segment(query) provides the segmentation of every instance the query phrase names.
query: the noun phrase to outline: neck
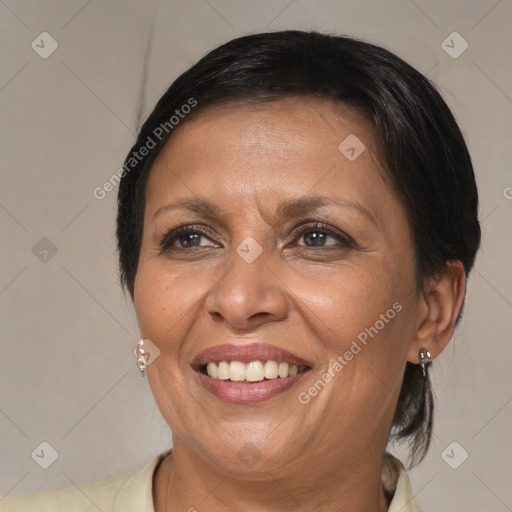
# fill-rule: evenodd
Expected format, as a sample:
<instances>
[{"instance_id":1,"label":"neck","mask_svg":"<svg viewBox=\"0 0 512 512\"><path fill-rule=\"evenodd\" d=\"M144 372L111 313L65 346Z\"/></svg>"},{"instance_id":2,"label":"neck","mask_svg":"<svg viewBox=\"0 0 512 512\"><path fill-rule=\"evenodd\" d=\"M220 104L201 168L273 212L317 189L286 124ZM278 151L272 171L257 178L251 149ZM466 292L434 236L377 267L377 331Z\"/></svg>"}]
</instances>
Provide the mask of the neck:
<instances>
[{"instance_id":1,"label":"neck","mask_svg":"<svg viewBox=\"0 0 512 512\"><path fill-rule=\"evenodd\" d=\"M175 442L172 453L163 460L155 473L153 493L154 512L171 512L177 510L208 510L212 512L249 510L253 512L268 511L270 502L275 510L286 510L292 512L308 510L321 510L327 512L338 512L342 510L387 512L389 505L382 488L381 473L383 452L373 457L369 454L349 463L345 462L333 466L331 461L319 464L317 458L301 461L300 466L315 468L310 471L288 472L284 470L252 475L250 479L232 472L221 470L207 459L196 452L190 452L182 445Z\"/></svg>"}]
</instances>

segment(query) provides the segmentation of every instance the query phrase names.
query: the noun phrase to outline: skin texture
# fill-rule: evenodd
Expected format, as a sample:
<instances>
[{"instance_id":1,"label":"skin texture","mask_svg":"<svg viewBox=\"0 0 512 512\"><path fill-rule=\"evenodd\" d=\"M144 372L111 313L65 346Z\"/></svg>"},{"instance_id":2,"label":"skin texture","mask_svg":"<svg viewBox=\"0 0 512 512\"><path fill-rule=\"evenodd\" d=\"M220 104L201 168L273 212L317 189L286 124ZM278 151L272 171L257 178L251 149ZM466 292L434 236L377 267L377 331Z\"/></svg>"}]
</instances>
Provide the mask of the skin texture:
<instances>
[{"instance_id":1,"label":"skin texture","mask_svg":"<svg viewBox=\"0 0 512 512\"><path fill-rule=\"evenodd\" d=\"M178 128L152 167L147 187L144 233L135 284L134 303L141 334L162 351L146 371L158 407L173 433L174 453L163 461L155 474L153 494L155 511L180 510L236 511L319 510L383 511L388 509L380 479L381 466L406 362L419 363L418 349L425 346L435 359L450 340L465 291L464 267L455 260L437 280L425 282L425 291L416 291L412 239L405 210L387 185L372 139L372 126L353 109L321 100L293 98L255 106L212 106ZM258 340L286 349L310 362L312 368L303 381L279 396L252 406L224 403L204 389L190 363L202 350L224 343L244 344ZM347 351L363 330L372 326L397 302L403 307L306 405L298 402L298 394L308 390ZM278 201L322 195L357 202L368 214L353 206L324 206L303 216L275 217ZM199 197L209 200L224 211L220 217L171 208L155 216L157 209L178 199ZM174 241L172 249L162 253L157 240L173 228L188 224L212 230L187 247L187 236ZM295 228L312 227L317 220L352 237L356 245L350 248L328 233L318 244L307 232L293 236ZM349 161L337 147L350 134L355 134L367 147L355 161ZM235 250L250 235L264 251L253 263L247 263ZM249 468L237 455L250 442L256 447L259 458Z\"/></svg>"}]
</instances>

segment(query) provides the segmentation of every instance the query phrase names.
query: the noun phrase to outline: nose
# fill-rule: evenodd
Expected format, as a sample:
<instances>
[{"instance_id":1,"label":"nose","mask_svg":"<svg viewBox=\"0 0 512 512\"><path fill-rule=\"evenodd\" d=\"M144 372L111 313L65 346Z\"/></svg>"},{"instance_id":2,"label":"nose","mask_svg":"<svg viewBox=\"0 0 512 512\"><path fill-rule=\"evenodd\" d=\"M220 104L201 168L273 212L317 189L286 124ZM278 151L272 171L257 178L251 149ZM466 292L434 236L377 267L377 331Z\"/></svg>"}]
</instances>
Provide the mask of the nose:
<instances>
[{"instance_id":1,"label":"nose","mask_svg":"<svg viewBox=\"0 0 512 512\"><path fill-rule=\"evenodd\" d=\"M263 324L282 320L287 317L288 304L285 285L279 278L276 270L270 267L270 260L264 250L255 260L249 263L233 250L233 254L226 263L226 267L221 277L210 291L205 303L205 308L214 322L224 322L233 329L239 331L251 331Z\"/></svg>"}]
</instances>

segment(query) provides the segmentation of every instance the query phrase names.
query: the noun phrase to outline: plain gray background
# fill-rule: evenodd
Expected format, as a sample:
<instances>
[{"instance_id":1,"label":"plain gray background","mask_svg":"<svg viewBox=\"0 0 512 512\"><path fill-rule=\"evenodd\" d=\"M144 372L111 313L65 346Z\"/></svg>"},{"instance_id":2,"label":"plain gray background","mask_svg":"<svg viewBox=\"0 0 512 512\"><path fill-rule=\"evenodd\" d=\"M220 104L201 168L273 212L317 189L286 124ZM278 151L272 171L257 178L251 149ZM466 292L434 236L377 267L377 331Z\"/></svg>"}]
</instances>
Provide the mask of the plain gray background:
<instances>
[{"instance_id":1,"label":"plain gray background","mask_svg":"<svg viewBox=\"0 0 512 512\"><path fill-rule=\"evenodd\" d=\"M469 281L464 318L447 350L435 361L430 373L436 395L435 436L427 459L409 474L416 500L427 511L512 511L511 464L512 382L510 368L510 334L512 330L512 275L510 271L512 199L511 144L512 95L511 36L512 4L510 0L454 1L398 0L388 1L282 0L278 1L206 0L175 1L95 0L0 0L0 54L1 164L0 213L2 252L0 271L1 341L0 402L0 496L71 486L136 470L171 445L171 435L154 402L147 381L140 381L132 352L139 335L131 301L125 299L118 285L114 237L117 188L98 201L92 193L118 170L135 139L137 127L172 81L210 49L234 37L252 32L293 28L325 30L358 37L391 49L434 81L459 120L473 158L480 193L483 246ZM49 443L59 456L46 470L35 462L43 442ZM57 50L46 58L39 56L52 46L46 32L59 44ZM406 447L391 450L405 461Z\"/></svg>"}]
</instances>

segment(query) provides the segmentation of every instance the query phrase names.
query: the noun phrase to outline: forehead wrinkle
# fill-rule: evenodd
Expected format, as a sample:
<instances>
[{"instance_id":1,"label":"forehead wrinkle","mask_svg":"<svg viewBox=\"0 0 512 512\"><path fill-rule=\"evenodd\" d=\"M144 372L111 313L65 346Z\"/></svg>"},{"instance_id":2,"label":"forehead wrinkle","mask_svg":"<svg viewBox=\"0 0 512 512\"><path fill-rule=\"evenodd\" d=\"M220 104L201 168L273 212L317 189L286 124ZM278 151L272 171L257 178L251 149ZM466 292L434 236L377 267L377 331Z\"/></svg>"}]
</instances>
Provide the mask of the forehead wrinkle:
<instances>
[{"instance_id":1,"label":"forehead wrinkle","mask_svg":"<svg viewBox=\"0 0 512 512\"><path fill-rule=\"evenodd\" d=\"M200 214L212 217L222 217L224 212L214 204L205 199L198 197L192 198L182 198L164 205L157 209L152 218L156 217L160 214L175 209L185 209Z\"/></svg>"},{"instance_id":2,"label":"forehead wrinkle","mask_svg":"<svg viewBox=\"0 0 512 512\"><path fill-rule=\"evenodd\" d=\"M281 219L295 217L308 214L311 212L326 206L339 206L350 207L356 209L375 225L378 226L378 222L369 210L358 204L347 199L322 195L312 196L304 196L296 199L286 200L281 200L278 204L274 215L265 212L261 206L256 195L256 201L258 210L263 220L271 227ZM271 217L273 217L273 221L270 221Z\"/></svg>"},{"instance_id":3,"label":"forehead wrinkle","mask_svg":"<svg viewBox=\"0 0 512 512\"><path fill-rule=\"evenodd\" d=\"M326 206L338 206L354 208L370 220L374 225L379 226L371 212L359 204L347 199L322 195L312 196L305 196L294 199L283 199L278 203L274 215L263 206L259 193L255 191L254 195L257 209L262 219L268 226L273 227L281 218L289 218L307 215L311 212ZM223 208L218 206L206 199L198 197L192 198L182 198L158 208L154 215L153 219L160 214L173 209L186 209L211 218L225 219L227 217L231 219L232 215L227 213Z\"/></svg>"},{"instance_id":4,"label":"forehead wrinkle","mask_svg":"<svg viewBox=\"0 0 512 512\"><path fill-rule=\"evenodd\" d=\"M265 207L261 204L260 195L261 194L256 191L254 191L254 195L256 203L256 207L262 219L269 227L273 227L274 223L275 225L275 219L272 223L272 218L273 216L271 212Z\"/></svg>"}]
</instances>

